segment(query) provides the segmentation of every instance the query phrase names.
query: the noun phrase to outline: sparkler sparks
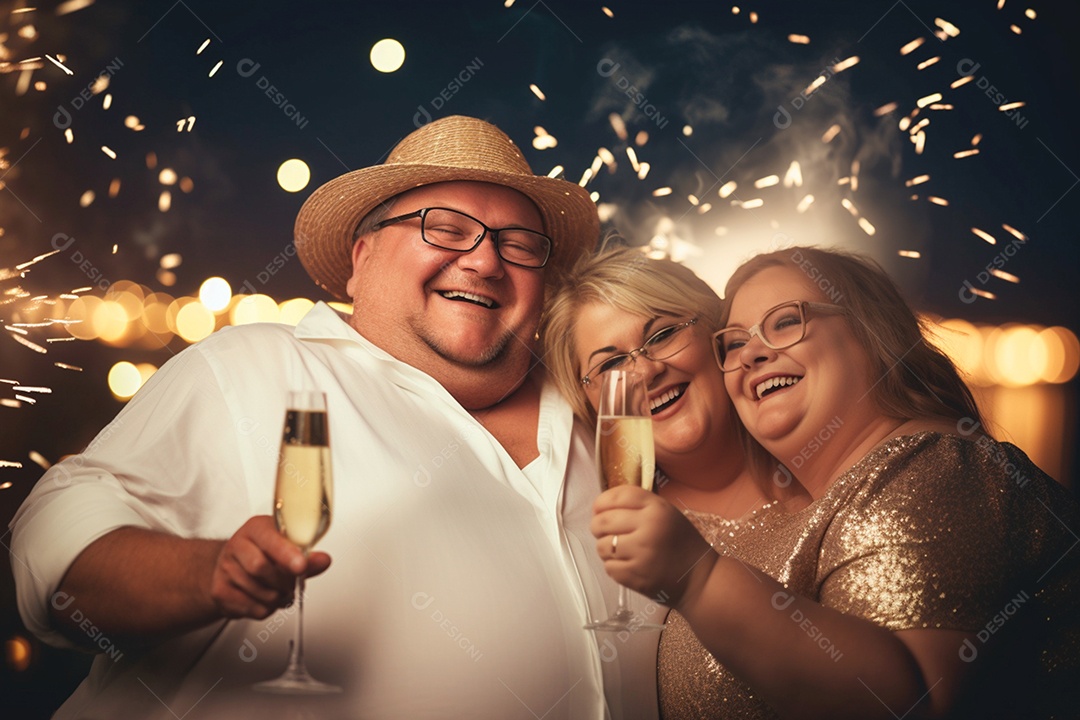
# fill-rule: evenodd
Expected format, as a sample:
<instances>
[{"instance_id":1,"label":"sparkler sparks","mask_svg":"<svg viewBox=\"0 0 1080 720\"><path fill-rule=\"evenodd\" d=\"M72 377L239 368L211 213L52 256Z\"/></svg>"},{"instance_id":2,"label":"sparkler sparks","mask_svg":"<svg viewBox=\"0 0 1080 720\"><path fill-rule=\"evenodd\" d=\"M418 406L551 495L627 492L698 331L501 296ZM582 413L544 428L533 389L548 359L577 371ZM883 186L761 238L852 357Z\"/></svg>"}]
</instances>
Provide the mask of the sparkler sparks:
<instances>
[{"instance_id":1,"label":"sparkler sparks","mask_svg":"<svg viewBox=\"0 0 1080 720\"><path fill-rule=\"evenodd\" d=\"M887 103L874 111L874 118L880 118L894 111L900 107L900 103ZM840 130L840 125L833 125L838 133ZM832 127L828 129L832 131Z\"/></svg>"},{"instance_id":2,"label":"sparkler sparks","mask_svg":"<svg viewBox=\"0 0 1080 720\"><path fill-rule=\"evenodd\" d=\"M754 187L760 189L780 184L780 179L778 175L770 175L759 179L754 182Z\"/></svg>"},{"instance_id":3,"label":"sparkler sparks","mask_svg":"<svg viewBox=\"0 0 1080 720\"><path fill-rule=\"evenodd\" d=\"M1011 226L1007 224L1003 224L1002 227L1008 232L1022 242L1025 242L1029 239L1023 233Z\"/></svg>"},{"instance_id":4,"label":"sparkler sparks","mask_svg":"<svg viewBox=\"0 0 1080 720\"><path fill-rule=\"evenodd\" d=\"M56 7L55 14L61 16L75 12L91 6L93 5L95 0L69 0L63 3Z\"/></svg>"},{"instance_id":5,"label":"sparkler sparks","mask_svg":"<svg viewBox=\"0 0 1080 720\"><path fill-rule=\"evenodd\" d=\"M833 73L839 73L852 67L853 67L860 62L860 56L852 56L832 66Z\"/></svg>"},{"instance_id":6,"label":"sparkler sparks","mask_svg":"<svg viewBox=\"0 0 1080 720\"><path fill-rule=\"evenodd\" d=\"M960 30L956 26L949 22L940 18L934 18L934 24L936 25L949 37L956 37L960 34Z\"/></svg>"},{"instance_id":7,"label":"sparkler sparks","mask_svg":"<svg viewBox=\"0 0 1080 720\"><path fill-rule=\"evenodd\" d=\"M944 97L939 93L934 93L919 99L916 103L918 107L922 108L933 103L940 101Z\"/></svg>"},{"instance_id":8,"label":"sparkler sparks","mask_svg":"<svg viewBox=\"0 0 1080 720\"><path fill-rule=\"evenodd\" d=\"M47 59L62 70L65 74L69 75L74 75L74 72L65 66L60 60L49 55L45 55L46 59Z\"/></svg>"},{"instance_id":9,"label":"sparkler sparks","mask_svg":"<svg viewBox=\"0 0 1080 720\"><path fill-rule=\"evenodd\" d=\"M901 56L906 56L922 45L925 41L925 38L920 37L913 40L901 47L900 52Z\"/></svg>"}]
</instances>

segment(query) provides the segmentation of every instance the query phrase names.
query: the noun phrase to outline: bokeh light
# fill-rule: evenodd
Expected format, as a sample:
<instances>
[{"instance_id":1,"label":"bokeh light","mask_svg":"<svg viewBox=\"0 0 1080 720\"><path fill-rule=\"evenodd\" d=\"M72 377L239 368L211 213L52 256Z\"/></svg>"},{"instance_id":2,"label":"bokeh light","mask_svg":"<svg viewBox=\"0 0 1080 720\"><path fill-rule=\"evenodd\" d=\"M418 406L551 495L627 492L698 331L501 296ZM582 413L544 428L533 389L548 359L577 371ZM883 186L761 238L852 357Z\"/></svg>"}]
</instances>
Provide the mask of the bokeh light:
<instances>
[{"instance_id":1,"label":"bokeh light","mask_svg":"<svg viewBox=\"0 0 1080 720\"><path fill-rule=\"evenodd\" d=\"M298 192L306 188L310 182L311 174L309 167L303 160L294 158L285 161L279 167L277 173L277 180L281 188L289 192Z\"/></svg>"},{"instance_id":2,"label":"bokeh light","mask_svg":"<svg viewBox=\"0 0 1080 720\"><path fill-rule=\"evenodd\" d=\"M954 318L943 320L934 327L934 341L953 361L971 384L981 386L1023 387L1042 383L1061 384L1072 380L1080 369L1080 339L1069 329L1062 327L1043 328L1038 326L1007 324L999 327L982 325L977 326L967 321Z\"/></svg>"},{"instance_id":3,"label":"bokeh light","mask_svg":"<svg viewBox=\"0 0 1080 720\"><path fill-rule=\"evenodd\" d=\"M230 313L230 320L233 325L242 325L257 322L278 322L280 317L277 303L267 295L256 294L241 298L233 307Z\"/></svg>"},{"instance_id":4,"label":"bokeh light","mask_svg":"<svg viewBox=\"0 0 1080 720\"><path fill-rule=\"evenodd\" d=\"M279 306L279 320L280 322L295 326L314 305L313 301L303 298L296 298L282 302Z\"/></svg>"},{"instance_id":5,"label":"bokeh light","mask_svg":"<svg viewBox=\"0 0 1080 720\"><path fill-rule=\"evenodd\" d=\"M405 49L399 41L391 38L385 38L375 43L372 47L370 53L370 60L373 67L377 70L384 73L391 73L397 71L403 65L405 58Z\"/></svg>"},{"instance_id":6,"label":"bokeh light","mask_svg":"<svg viewBox=\"0 0 1080 720\"><path fill-rule=\"evenodd\" d=\"M190 304L199 302L195 299L188 296L179 297L172 301L166 311L166 324L169 331L179 334L177 322L177 317L180 311L185 307Z\"/></svg>"},{"instance_id":7,"label":"bokeh light","mask_svg":"<svg viewBox=\"0 0 1080 720\"><path fill-rule=\"evenodd\" d=\"M1067 328L1057 326L1045 329L1041 334L1047 345L1052 358L1054 349L1060 342L1061 354L1061 364L1059 368L1048 363L1047 372L1044 376L1045 381L1058 384L1072 380L1080 369L1080 339ZM1057 370L1056 375L1050 374L1053 370ZM1051 335L1055 340L1050 340Z\"/></svg>"},{"instance_id":8,"label":"bokeh light","mask_svg":"<svg viewBox=\"0 0 1080 720\"><path fill-rule=\"evenodd\" d=\"M228 307L232 296L231 286L226 280L220 277L211 277L203 282L199 290L199 300L206 308L215 313L222 311Z\"/></svg>"},{"instance_id":9,"label":"bokeh light","mask_svg":"<svg viewBox=\"0 0 1080 720\"><path fill-rule=\"evenodd\" d=\"M104 300L95 310L91 321L96 335L104 342L116 344L126 334L128 323L128 316L124 307L121 303L110 300Z\"/></svg>"},{"instance_id":10,"label":"bokeh light","mask_svg":"<svg viewBox=\"0 0 1080 720\"><path fill-rule=\"evenodd\" d=\"M142 378L139 370L135 365L127 361L122 361L113 365L108 374L108 387L115 397L125 400L133 396L138 390L142 383Z\"/></svg>"},{"instance_id":11,"label":"bokeh light","mask_svg":"<svg viewBox=\"0 0 1080 720\"><path fill-rule=\"evenodd\" d=\"M5 649L7 663L10 668L18 672L24 671L29 667L32 657L32 647L28 639L20 635L16 635L7 640Z\"/></svg>"},{"instance_id":12,"label":"bokeh light","mask_svg":"<svg viewBox=\"0 0 1080 720\"><path fill-rule=\"evenodd\" d=\"M150 332L161 334L171 332L166 319L166 314L169 306L174 300L171 296L165 293L153 293L144 299L142 314L143 323Z\"/></svg>"},{"instance_id":13,"label":"bokeh light","mask_svg":"<svg viewBox=\"0 0 1080 720\"><path fill-rule=\"evenodd\" d=\"M65 326L72 336L82 340L93 340L97 337L93 322L95 311L104 301L96 296L81 296L73 301L67 312L68 319L75 321Z\"/></svg>"},{"instance_id":14,"label":"bokeh light","mask_svg":"<svg viewBox=\"0 0 1080 720\"><path fill-rule=\"evenodd\" d=\"M1046 347L1035 329L1025 326L1013 326L1001 330L995 338L993 354L993 364L1004 385L1018 387L1035 383L1046 370L1048 364Z\"/></svg>"},{"instance_id":15,"label":"bokeh light","mask_svg":"<svg viewBox=\"0 0 1080 720\"><path fill-rule=\"evenodd\" d=\"M182 255L178 253L170 253L161 257L160 262L160 266L162 269L169 270L174 269L182 263Z\"/></svg>"},{"instance_id":16,"label":"bokeh light","mask_svg":"<svg viewBox=\"0 0 1080 720\"><path fill-rule=\"evenodd\" d=\"M135 366L140 376L140 387L145 384L158 369L156 366L150 363L140 363Z\"/></svg>"},{"instance_id":17,"label":"bokeh light","mask_svg":"<svg viewBox=\"0 0 1080 720\"><path fill-rule=\"evenodd\" d=\"M200 302L192 302L183 306L177 314L176 319L177 334L189 343L197 342L209 336L215 329L215 318L213 312Z\"/></svg>"}]
</instances>

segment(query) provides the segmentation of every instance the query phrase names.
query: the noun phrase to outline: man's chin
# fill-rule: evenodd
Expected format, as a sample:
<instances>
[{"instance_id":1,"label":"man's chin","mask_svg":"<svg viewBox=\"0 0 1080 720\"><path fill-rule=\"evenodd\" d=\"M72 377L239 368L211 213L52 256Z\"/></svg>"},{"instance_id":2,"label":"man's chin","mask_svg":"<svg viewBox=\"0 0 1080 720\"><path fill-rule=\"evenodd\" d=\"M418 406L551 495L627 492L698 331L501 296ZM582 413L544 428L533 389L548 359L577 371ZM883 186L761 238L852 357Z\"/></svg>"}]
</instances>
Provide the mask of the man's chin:
<instances>
[{"instance_id":1,"label":"man's chin","mask_svg":"<svg viewBox=\"0 0 1080 720\"><path fill-rule=\"evenodd\" d=\"M472 342L459 338L455 338L448 341L438 338L424 338L425 343L439 357L458 366L478 369L497 365L508 361L511 347L518 344L518 340L510 333L498 338Z\"/></svg>"}]
</instances>

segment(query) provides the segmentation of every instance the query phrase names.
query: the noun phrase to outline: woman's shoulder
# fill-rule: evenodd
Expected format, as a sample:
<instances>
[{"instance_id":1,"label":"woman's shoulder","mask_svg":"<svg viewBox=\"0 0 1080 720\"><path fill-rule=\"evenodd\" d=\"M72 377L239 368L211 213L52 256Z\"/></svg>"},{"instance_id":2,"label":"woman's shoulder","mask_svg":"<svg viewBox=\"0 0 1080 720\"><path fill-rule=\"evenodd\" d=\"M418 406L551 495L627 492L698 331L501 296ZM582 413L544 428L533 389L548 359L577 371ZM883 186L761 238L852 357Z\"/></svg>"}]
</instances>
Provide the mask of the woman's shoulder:
<instances>
[{"instance_id":1,"label":"woman's shoulder","mask_svg":"<svg viewBox=\"0 0 1080 720\"><path fill-rule=\"evenodd\" d=\"M1048 483L1060 487L1051 477L1038 468L1022 450L1008 442L1000 442L974 428L958 426L955 432L948 433L937 430L929 430L896 436L878 445L844 475L844 481L870 480L878 491L894 486L915 490L928 489L943 484L956 492L960 485L984 491L1006 491L1013 487L1022 488L1034 482L1039 485Z\"/></svg>"},{"instance_id":2,"label":"woman's shoulder","mask_svg":"<svg viewBox=\"0 0 1080 720\"><path fill-rule=\"evenodd\" d=\"M1076 540L1069 528L1080 526L1080 512L1070 492L1044 473L1017 447L974 432L969 435L930 431L894 437L879 445L834 484L831 506L821 508L818 520L825 522L820 569L824 574L857 562L898 583L903 576L939 589L946 601L941 606L953 620L962 616L964 622L947 627L976 627L985 622L1005 596L1019 588L1075 587L1080 580L1080 557L1069 552Z\"/></svg>"},{"instance_id":3,"label":"woman's shoulder","mask_svg":"<svg viewBox=\"0 0 1080 720\"><path fill-rule=\"evenodd\" d=\"M850 486L837 513L855 521L886 516L907 517L930 534L971 530L974 535L992 544L1007 542L1022 527L1041 539L1025 543L1029 552L1036 545L1056 546L1067 538L1061 533L1080 522L1080 507L1069 491L1034 464L1022 450L1007 442L1001 442L976 431L965 434L927 431L893 438L875 448L840 480Z\"/></svg>"}]
</instances>

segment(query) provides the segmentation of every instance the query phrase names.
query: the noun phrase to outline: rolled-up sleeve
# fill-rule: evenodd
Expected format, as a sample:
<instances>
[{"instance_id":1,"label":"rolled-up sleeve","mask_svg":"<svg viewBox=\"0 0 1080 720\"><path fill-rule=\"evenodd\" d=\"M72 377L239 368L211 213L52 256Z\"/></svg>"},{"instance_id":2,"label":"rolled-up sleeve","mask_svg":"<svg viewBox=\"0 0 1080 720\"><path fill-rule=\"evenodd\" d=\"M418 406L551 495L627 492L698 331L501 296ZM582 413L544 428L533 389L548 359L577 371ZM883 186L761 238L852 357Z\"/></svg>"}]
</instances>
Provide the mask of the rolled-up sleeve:
<instances>
[{"instance_id":1,"label":"rolled-up sleeve","mask_svg":"<svg viewBox=\"0 0 1080 720\"><path fill-rule=\"evenodd\" d=\"M234 511L236 502L245 500L243 464L238 455L234 420L207 360L197 348L190 348L168 362L80 454L68 457L51 468L39 480L11 522L11 563L15 578L18 609L28 629L48 644L69 648L73 645L50 625L50 604L62 610L71 599L55 595L67 570L87 546L115 529L128 526L158 530L188 537L226 537L234 530L235 515L223 523L222 504Z\"/></svg>"}]
</instances>

